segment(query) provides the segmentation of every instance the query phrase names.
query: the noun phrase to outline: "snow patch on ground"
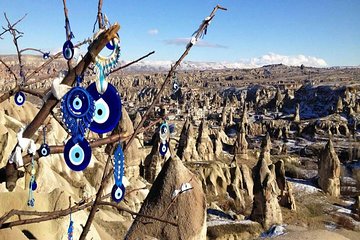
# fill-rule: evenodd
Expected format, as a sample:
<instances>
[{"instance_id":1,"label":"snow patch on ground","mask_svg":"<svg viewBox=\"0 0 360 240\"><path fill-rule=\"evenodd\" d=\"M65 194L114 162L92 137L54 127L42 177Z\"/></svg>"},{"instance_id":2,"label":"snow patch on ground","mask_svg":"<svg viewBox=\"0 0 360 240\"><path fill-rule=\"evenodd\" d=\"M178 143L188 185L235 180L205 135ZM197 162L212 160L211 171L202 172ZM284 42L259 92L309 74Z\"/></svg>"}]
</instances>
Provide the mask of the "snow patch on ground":
<instances>
[{"instance_id":1,"label":"snow patch on ground","mask_svg":"<svg viewBox=\"0 0 360 240\"><path fill-rule=\"evenodd\" d=\"M208 227L221 225L238 224L249 225L254 224L254 222L250 220L244 220L236 221L225 219L215 219L217 220L212 220L207 222L207 225Z\"/></svg>"},{"instance_id":2,"label":"snow patch on ground","mask_svg":"<svg viewBox=\"0 0 360 240\"><path fill-rule=\"evenodd\" d=\"M288 181L291 182L292 185L294 190L298 192L305 193L314 193L321 192L321 189L317 188L311 181L307 180L291 178L287 178Z\"/></svg>"}]
</instances>

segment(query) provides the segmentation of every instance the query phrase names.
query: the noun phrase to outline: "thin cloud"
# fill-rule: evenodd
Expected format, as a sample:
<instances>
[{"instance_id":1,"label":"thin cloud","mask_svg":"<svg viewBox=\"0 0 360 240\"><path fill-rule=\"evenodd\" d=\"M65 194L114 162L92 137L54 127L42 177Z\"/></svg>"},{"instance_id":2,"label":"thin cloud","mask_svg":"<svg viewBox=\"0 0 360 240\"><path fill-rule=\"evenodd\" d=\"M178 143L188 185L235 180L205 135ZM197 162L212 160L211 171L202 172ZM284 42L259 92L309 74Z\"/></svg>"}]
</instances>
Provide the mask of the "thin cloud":
<instances>
[{"instance_id":1,"label":"thin cloud","mask_svg":"<svg viewBox=\"0 0 360 240\"><path fill-rule=\"evenodd\" d=\"M259 67L264 65L275 64L279 64L281 63L290 66L298 66L302 64L306 66L319 67L326 67L327 65L326 61L324 59L312 56L306 56L302 54L291 56L282 55L274 53L269 53L262 56L254 58L242 60L238 63L241 63L250 67Z\"/></svg>"},{"instance_id":2,"label":"thin cloud","mask_svg":"<svg viewBox=\"0 0 360 240\"><path fill-rule=\"evenodd\" d=\"M158 34L159 32L159 30L157 29L149 29L148 32L148 34L153 36Z\"/></svg>"},{"instance_id":3,"label":"thin cloud","mask_svg":"<svg viewBox=\"0 0 360 240\"><path fill-rule=\"evenodd\" d=\"M185 46L190 42L190 38L174 38L176 39L172 39L164 40L164 43L168 45L185 45ZM195 45L196 46L200 47L215 48L227 48L227 46L222 45L208 42L203 40L199 39Z\"/></svg>"}]
</instances>

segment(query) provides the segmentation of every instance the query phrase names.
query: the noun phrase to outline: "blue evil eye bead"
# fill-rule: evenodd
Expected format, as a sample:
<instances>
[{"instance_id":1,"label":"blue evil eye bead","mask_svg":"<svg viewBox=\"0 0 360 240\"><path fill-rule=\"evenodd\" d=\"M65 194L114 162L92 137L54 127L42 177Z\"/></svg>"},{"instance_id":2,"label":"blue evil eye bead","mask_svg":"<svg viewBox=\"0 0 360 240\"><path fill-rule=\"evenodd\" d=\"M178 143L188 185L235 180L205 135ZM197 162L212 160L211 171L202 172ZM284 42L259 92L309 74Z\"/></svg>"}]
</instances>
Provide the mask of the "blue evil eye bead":
<instances>
[{"instance_id":1,"label":"blue evil eye bead","mask_svg":"<svg viewBox=\"0 0 360 240\"><path fill-rule=\"evenodd\" d=\"M160 138L162 141L166 141L168 137L170 130L169 132L169 127L167 123L163 123L160 127Z\"/></svg>"},{"instance_id":2,"label":"blue evil eye bead","mask_svg":"<svg viewBox=\"0 0 360 240\"><path fill-rule=\"evenodd\" d=\"M95 101L95 112L93 118L93 120L90 125L89 129L94 132L101 134L106 133L113 130L117 125L122 115L122 105L120 95L116 89L112 84L108 83L107 86L106 91L102 94L98 92L96 86L96 82L90 84L87 90L92 97Z\"/></svg>"},{"instance_id":3,"label":"blue evil eye bead","mask_svg":"<svg viewBox=\"0 0 360 240\"><path fill-rule=\"evenodd\" d=\"M64 151L64 155L65 161L68 167L74 171L81 171L85 169L89 164L91 159L91 150L90 146L88 142L85 138L76 142L74 141L75 137L71 137L73 138L69 139L65 146Z\"/></svg>"},{"instance_id":4,"label":"blue evil eye bead","mask_svg":"<svg viewBox=\"0 0 360 240\"><path fill-rule=\"evenodd\" d=\"M73 240L73 233L74 225L73 227L74 223L71 219L70 222L68 229L68 240Z\"/></svg>"},{"instance_id":5,"label":"blue evil eye bead","mask_svg":"<svg viewBox=\"0 0 360 240\"><path fill-rule=\"evenodd\" d=\"M26 98L24 93L22 92L17 92L14 97L15 102L18 106L22 106L25 102Z\"/></svg>"},{"instance_id":6,"label":"blue evil eye bead","mask_svg":"<svg viewBox=\"0 0 360 240\"><path fill-rule=\"evenodd\" d=\"M30 184L29 188L31 188L33 192L34 191L37 189L37 183L34 179L34 181L30 181L30 182L29 186Z\"/></svg>"},{"instance_id":7,"label":"blue evil eye bead","mask_svg":"<svg viewBox=\"0 0 360 240\"><path fill-rule=\"evenodd\" d=\"M33 207L34 207L35 199L33 198L31 199L29 199L27 203L28 206Z\"/></svg>"},{"instance_id":8,"label":"blue evil eye bead","mask_svg":"<svg viewBox=\"0 0 360 240\"><path fill-rule=\"evenodd\" d=\"M168 150L168 143L166 142L162 142L161 144L160 142L159 151L162 156L166 156L165 155Z\"/></svg>"},{"instance_id":9,"label":"blue evil eye bead","mask_svg":"<svg viewBox=\"0 0 360 240\"><path fill-rule=\"evenodd\" d=\"M123 185L119 186L118 186L115 184L114 184L111 192L111 196L114 202L118 203L124 198L125 194L125 187Z\"/></svg>"},{"instance_id":10,"label":"blue evil eye bead","mask_svg":"<svg viewBox=\"0 0 360 240\"><path fill-rule=\"evenodd\" d=\"M68 40L64 43L63 48L63 55L66 60L71 60L74 54L74 47L71 41L69 40Z\"/></svg>"},{"instance_id":11,"label":"blue evil eye bead","mask_svg":"<svg viewBox=\"0 0 360 240\"><path fill-rule=\"evenodd\" d=\"M175 132L175 127L176 129L175 124L170 124L169 127L170 134L176 133Z\"/></svg>"},{"instance_id":12,"label":"blue evil eye bead","mask_svg":"<svg viewBox=\"0 0 360 240\"><path fill-rule=\"evenodd\" d=\"M49 58L50 56L50 52L46 52L44 53L43 54L43 59L45 60Z\"/></svg>"},{"instance_id":13,"label":"blue evil eye bead","mask_svg":"<svg viewBox=\"0 0 360 240\"><path fill-rule=\"evenodd\" d=\"M110 50L114 50L115 49L115 45L114 40L109 41L106 45L106 47Z\"/></svg>"},{"instance_id":14,"label":"blue evil eye bead","mask_svg":"<svg viewBox=\"0 0 360 240\"><path fill-rule=\"evenodd\" d=\"M179 89L179 86L177 82L175 80L173 83L172 89L175 94Z\"/></svg>"},{"instance_id":15,"label":"blue evil eye bead","mask_svg":"<svg viewBox=\"0 0 360 240\"><path fill-rule=\"evenodd\" d=\"M68 94L66 103L69 110L70 114L77 118L82 117L87 114L91 107L91 103L92 99L91 98L85 89L80 87L74 87Z\"/></svg>"},{"instance_id":16,"label":"blue evil eye bead","mask_svg":"<svg viewBox=\"0 0 360 240\"><path fill-rule=\"evenodd\" d=\"M50 153L50 149L48 145L47 144L43 144L40 146L39 153L40 157L45 157L49 155Z\"/></svg>"}]
</instances>

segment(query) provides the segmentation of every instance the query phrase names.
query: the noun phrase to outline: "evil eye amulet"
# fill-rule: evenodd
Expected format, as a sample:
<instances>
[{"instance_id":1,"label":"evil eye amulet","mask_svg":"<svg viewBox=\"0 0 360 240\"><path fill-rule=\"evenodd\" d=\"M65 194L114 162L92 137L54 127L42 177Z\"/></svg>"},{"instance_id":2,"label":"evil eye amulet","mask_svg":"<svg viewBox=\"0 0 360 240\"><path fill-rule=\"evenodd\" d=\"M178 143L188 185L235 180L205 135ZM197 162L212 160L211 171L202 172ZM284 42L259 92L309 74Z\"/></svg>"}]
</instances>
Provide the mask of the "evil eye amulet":
<instances>
[{"instance_id":1,"label":"evil eye amulet","mask_svg":"<svg viewBox=\"0 0 360 240\"><path fill-rule=\"evenodd\" d=\"M49 155L50 153L50 149L48 145L46 144L42 144L40 147L39 152L38 150L40 157L45 157Z\"/></svg>"},{"instance_id":2,"label":"evil eye amulet","mask_svg":"<svg viewBox=\"0 0 360 240\"><path fill-rule=\"evenodd\" d=\"M71 60L74 54L74 47L71 41L69 40L68 40L64 43L63 48L63 55L66 60Z\"/></svg>"},{"instance_id":3,"label":"evil eye amulet","mask_svg":"<svg viewBox=\"0 0 360 240\"><path fill-rule=\"evenodd\" d=\"M122 115L122 105L120 96L117 90L112 84L108 83L107 86L106 91L102 94L98 92L96 86L96 82L90 84L87 90L92 97L95 101L95 113L93 119L89 127L91 131L101 134L109 132L113 130L117 125Z\"/></svg>"},{"instance_id":4,"label":"evil eye amulet","mask_svg":"<svg viewBox=\"0 0 360 240\"><path fill-rule=\"evenodd\" d=\"M15 102L18 106L22 106L25 102L26 98L24 93L22 92L17 92L14 97Z\"/></svg>"},{"instance_id":5,"label":"evil eye amulet","mask_svg":"<svg viewBox=\"0 0 360 240\"><path fill-rule=\"evenodd\" d=\"M168 144L167 142L163 143L164 142L160 143L159 150L159 151L162 156L165 156L166 152L167 154L168 148Z\"/></svg>"},{"instance_id":6,"label":"evil eye amulet","mask_svg":"<svg viewBox=\"0 0 360 240\"><path fill-rule=\"evenodd\" d=\"M115 184L114 184L111 192L111 196L114 202L118 203L124 198L125 194L125 188L122 183L120 186L118 186Z\"/></svg>"},{"instance_id":7,"label":"evil eye amulet","mask_svg":"<svg viewBox=\"0 0 360 240\"><path fill-rule=\"evenodd\" d=\"M106 45L106 47L110 50L114 50L115 48L115 42L116 41L113 40L109 41Z\"/></svg>"},{"instance_id":8,"label":"evil eye amulet","mask_svg":"<svg viewBox=\"0 0 360 240\"><path fill-rule=\"evenodd\" d=\"M31 188L33 192L34 191L37 189L37 183L34 179L34 181L30 181L30 185L29 188Z\"/></svg>"},{"instance_id":9,"label":"evil eye amulet","mask_svg":"<svg viewBox=\"0 0 360 240\"><path fill-rule=\"evenodd\" d=\"M174 93L178 91L179 90L179 86L177 82L174 82L173 85L172 89Z\"/></svg>"},{"instance_id":10,"label":"evil eye amulet","mask_svg":"<svg viewBox=\"0 0 360 240\"><path fill-rule=\"evenodd\" d=\"M85 169L89 164L91 159L91 148L88 142L85 138L76 142L75 141L73 137L68 140L68 141L65 146L64 151L64 158L66 163L68 167L74 171L81 171Z\"/></svg>"},{"instance_id":11,"label":"evil eye amulet","mask_svg":"<svg viewBox=\"0 0 360 240\"><path fill-rule=\"evenodd\" d=\"M169 133L169 126L165 123L163 123L160 127L160 138L161 140L166 141L168 137Z\"/></svg>"},{"instance_id":12,"label":"evil eye amulet","mask_svg":"<svg viewBox=\"0 0 360 240\"><path fill-rule=\"evenodd\" d=\"M80 87L73 87L66 95L66 106L73 117L78 118L82 117L87 114L91 107L91 101L94 101L85 89Z\"/></svg>"},{"instance_id":13,"label":"evil eye amulet","mask_svg":"<svg viewBox=\"0 0 360 240\"><path fill-rule=\"evenodd\" d=\"M31 207L34 207L35 199L33 198L29 200L28 199L27 205Z\"/></svg>"}]
</instances>

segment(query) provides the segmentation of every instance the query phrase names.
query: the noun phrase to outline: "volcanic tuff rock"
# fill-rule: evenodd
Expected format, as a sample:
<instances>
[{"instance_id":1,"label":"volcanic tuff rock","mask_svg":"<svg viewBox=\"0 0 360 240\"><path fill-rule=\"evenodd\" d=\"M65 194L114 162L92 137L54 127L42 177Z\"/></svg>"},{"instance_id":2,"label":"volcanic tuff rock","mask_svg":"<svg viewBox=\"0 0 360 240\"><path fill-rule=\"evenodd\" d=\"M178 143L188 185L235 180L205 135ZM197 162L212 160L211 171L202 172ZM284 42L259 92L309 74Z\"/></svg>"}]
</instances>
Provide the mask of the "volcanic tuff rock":
<instances>
[{"instance_id":1,"label":"volcanic tuff rock","mask_svg":"<svg viewBox=\"0 0 360 240\"><path fill-rule=\"evenodd\" d=\"M336 153L334 149L333 143L330 138L328 142L320 154L320 158L318 164L319 166L318 171L319 177L318 181L319 185L323 190L323 191L332 196L338 197L340 194L340 162Z\"/></svg>"},{"instance_id":2,"label":"volcanic tuff rock","mask_svg":"<svg viewBox=\"0 0 360 240\"><path fill-rule=\"evenodd\" d=\"M276 180L275 168L273 164L268 166L268 164L264 156L265 155L260 155L259 161L253 170L254 190L254 199L252 212L250 217L251 219L260 223L267 229L274 224L282 224L282 214L280 206L277 198L279 194L279 191Z\"/></svg>"},{"instance_id":3,"label":"volcanic tuff rock","mask_svg":"<svg viewBox=\"0 0 360 240\"><path fill-rule=\"evenodd\" d=\"M199 130L197 142L197 151L199 155L200 158L204 161L213 161L214 159L214 149L212 141L209 136L209 130L207 124L208 123L204 120L202 120Z\"/></svg>"},{"instance_id":4,"label":"volcanic tuff rock","mask_svg":"<svg viewBox=\"0 0 360 240\"><path fill-rule=\"evenodd\" d=\"M145 236L160 239L206 239L206 202L204 193L200 182L195 175L188 170L176 156L166 161L161 171L154 182L141 208L139 213L145 215L156 216L167 221L176 223L179 226L174 226L168 223L148 219L137 216L124 239L144 239ZM190 183L192 188L179 194L174 199L174 191L181 188L184 183ZM152 224L146 224L150 222Z\"/></svg>"},{"instance_id":5,"label":"volcanic tuff rock","mask_svg":"<svg viewBox=\"0 0 360 240\"><path fill-rule=\"evenodd\" d=\"M246 162L246 161L248 158L247 150L248 148L248 143L246 139L245 130L245 128L243 124L242 123L240 131L238 132L236 141L234 147L234 162L235 160L238 164Z\"/></svg>"}]
</instances>

